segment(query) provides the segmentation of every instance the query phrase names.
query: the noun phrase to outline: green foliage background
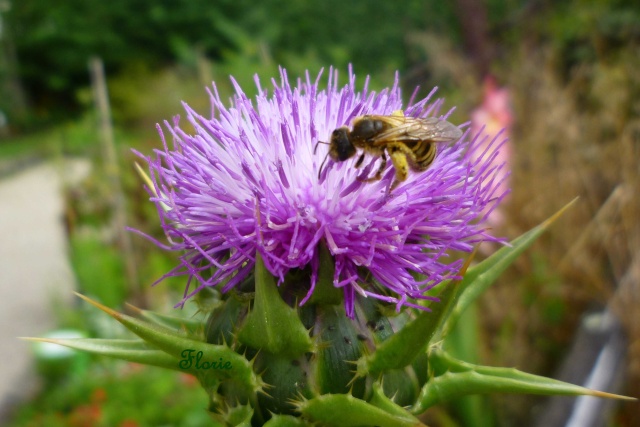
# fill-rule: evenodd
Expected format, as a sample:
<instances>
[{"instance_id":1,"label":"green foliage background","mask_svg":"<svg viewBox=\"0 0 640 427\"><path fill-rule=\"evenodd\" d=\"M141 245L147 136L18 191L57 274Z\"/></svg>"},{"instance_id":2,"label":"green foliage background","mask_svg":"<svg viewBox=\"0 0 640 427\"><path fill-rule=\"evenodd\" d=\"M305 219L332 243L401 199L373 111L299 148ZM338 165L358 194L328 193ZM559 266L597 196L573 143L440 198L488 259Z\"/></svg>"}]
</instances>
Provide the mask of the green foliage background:
<instances>
[{"instance_id":1,"label":"green foliage background","mask_svg":"<svg viewBox=\"0 0 640 427\"><path fill-rule=\"evenodd\" d=\"M67 115L65 107L74 111L78 106L76 91L88 84L87 59L95 54L103 59L111 76L129 70L140 62L153 70L176 62L187 64L194 61L194 50L213 61L223 61L237 54L267 54L273 63L288 66L311 59L315 62L343 67L350 63L363 72L403 69L408 63L405 35L408 31L431 27L453 28L454 16L448 2L426 2L413 0L404 2L374 1L355 1L348 4L342 1L269 0L258 2L247 0L225 0L213 2L205 0L186 0L160 1L150 0L95 2L80 0L31 0L14 2L6 16L20 61L20 77L34 105L54 116ZM48 111L55 106L58 113Z\"/></svg>"},{"instance_id":2,"label":"green foliage background","mask_svg":"<svg viewBox=\"0 0 640 427\"><path fill-rule=\"evenodd\" d=\"M293 78L335 65L343 75L349 63L360 78L370 73L374 90L388 86L399 69L407 97L418 83L426 89L438 84L449 106L458 106L454 122L464 122L482 99L481 78L470 58L460 6L464 1L300 0L114 0L107 2L80 0L0 0L0 112L7 116L8 128L0 128L0 160L15 158L26 152L41 159L59 153L87 156L95 160L94 174L81 188L66 192L68 210L73 213L70 230L72 258L81 290L113 306L140 299L161 311L170 309L185 284L167 280L153 290L148 285L175 265L175 257L138 238L133 240L142 286L131 290L122 281L123 262L112 241L95 232L109 222L111 213L106 203L111 191L104 173L92 109L87 62L93 55L103 58L106 68L123 184L127 196L130 225L157 237L163 235L155 212L130 165L136 160L129 147L148 153L160 143L154 125L180 113L182 99L201 112L209 111L209 101L203 89L215 81L224 99L232 93L228 78L232 74L250 96L255 73L267 87L282 64ZM615 188L637 195L640 188L637 170L640 105L640 3L629 0L565 0L553 2L533 0L486 0L487 36L492 48L490 72L512 92L514 115L512 197L504 212L508 220L499 234L514 237L531 228L574 197L581 196L581 205L568 214L567 225L547 234L481 303L459 343L465 358L551 375L565 352L585 307L605 305L638 248L639 199L632 196L600 215ZM481 419L488 424L515 425L527 418L533 400L499 396L451 409L458 420ZM48 405L46 395L25 411L61 411L91 402L86 398ZM640 318L632 299L621 317L632 340L640 338ZM629 355L630 395L639 395L640 350ZM21 113L11 92L11 77L22 87L27 107ZM86 327L96 336L109 336L96 325L88 328L89 315L62 325ZM617 425L631 426L638 407L626 407ZM132 395L140 388L137 380L120 379L118 385ZM70 378L70 383L84 391L82 380ZM98 260L101 268L86 268ZM13 57L16 69L7 66Z\"/></svg>"}]
</instances>

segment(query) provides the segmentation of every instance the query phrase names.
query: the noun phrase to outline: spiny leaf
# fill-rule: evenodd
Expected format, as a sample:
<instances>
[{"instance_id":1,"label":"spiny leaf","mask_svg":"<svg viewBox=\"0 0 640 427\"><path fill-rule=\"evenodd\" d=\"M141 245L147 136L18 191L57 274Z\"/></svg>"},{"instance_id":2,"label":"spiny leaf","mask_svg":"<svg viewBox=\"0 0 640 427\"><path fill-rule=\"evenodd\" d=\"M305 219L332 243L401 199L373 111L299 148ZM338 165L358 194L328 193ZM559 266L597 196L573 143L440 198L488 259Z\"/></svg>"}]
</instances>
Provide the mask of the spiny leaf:
<instances>
[{"instance_id":1,"label":"spiny leaf","mask_svg":"<svg viewBox=\"0 0 640 427\"><path fill-rule=\"evenodd\" d=\"M497 279L517 258L521 254L569 208L576 202L577 197L544 222L512 241L510 246L503 247L495 253L477 265L469 269L464 276L460 286L461 290L457 297L452 310L440 332L435 336L434 340L438 341L447 335L455 325L462 312L493 284Z\"/></svg>"},{"instance_id":2,"label":"spiny leaf","mask_svg":"<svg viewBox=\"0 0 640 427\"><path fill-rule=\"evenodd\" d=\"M64 346L73 349L115 358L128 361L174 370L180 370L178 364L178 359L162 351L150 346L142 340L100 339L90 339L86 338L72 339L42 338L36 338L26 337L22 339L31 341L51 343Z\"/></svg>"},{"instance_id":3,"label":"spiny leaf","mask_svg":"<svg viewBox=\"0 0 640 427\"><path fill-rule=\"evenodd\" d=\"M188 318L157 313L152 311L141 309L130 304L127 304L128 307L150 322L160 326L166 327L172 329L177 332L187 332L192 338L195 333L203 332L206 321L194 317Z\"/></svg>"},{"instance_id":4,"label":"spiny leaf","mask_svg":"<svg viewBox=\"0 0 640 427\"><path fill-rule=\"evenodd\" d=\"M396 412L392 413L350 395L338 394L326 394L311 399L296 403L303 417L324 426L337 426L341 427L362 426L398 427L425 426L418 419L407 413L400 415Z\"/></svg>"},{"instance_id":5,"label":"spiny leaf","mask_svg":"<svg viewBox=\"0 0 640 427\"><path fill-rule=\"evenodd\" d=\"M454 359L443 351L435 348L430 354L430 361L436 372L445 372L434 377L424 386L416 403L410 411L414 414L420 414L433 405L454 399L464 395L494 393L514 393L575 396L582 395L629 400L635 399L623 396L597 391L552 379L530 374L511 368L499 368L474 365Z\"/></svg>"},{"instance_id":6,"label":"spiny leaf","mask_svg":"<svg viewBox=\"0 0 640 427\"><path fill-rule=\"evenodd\" d=\"M309 303L323 305L340 304L343 298L343 293L341 289L335 287L333 283L335 267L333 258L329 250L324 243L319 243L319 265L317 282L314 290L309 300Z\"/></svg>"},{"instance_id":7,"label":"spiny leaf","mask_svg":"<svg viewBox=\"0 0 640 427\"><path fill-rule=\"evenodd\" d=\"M422 385L418 381L412 368L410 366L403 369L398 369L386 370L381 376L381 381L383 385L383 391L393 398L393 401L402 406L409 405L415 401Z\"/></svg>"},{"instance_id":8,"label":"spiny leaf","mask_svg":"<svg viewBox=\"0 0 640 427\"><path fill-rule=\"evenodd\" d=\"M403 408L390 399L385 394L383 390L383 386L378 383L374 383L372 387L372 396L369 401L370 404L379 408L390 414L395 415L402 417L409 416L409 413Z\"/></svg>"},{"instance_id":9,"label":"spiny leaf","mask_svg":"<svg viewBox=\"0 0 640 427\"><path fill-rule=\"evenodd\" d=\"M271 419L264 424L264 427L313 427L313 425L299 418L293 416L287 415L273 415Z\"/></svg>"},{"instance_id":10,"label":"spiny leaf","mask_svg":"<svg viewBox=\"0 0 640 427\"><path fill-rule=\"evenodd\" d=\"M229 427L251 427L251 421L254 411L250 405L238 405L231 407L227 406L224 410L220 411L216 414L212 414L212 418L223 425Z\"/></svg>"},{"instance_id":11,"label":"spiny leaf","mask_svg":"<svg viewBox=\"0 0 640 427\"><path fill-rule=\"evenodd\" d=\"M438 329L446 319L460 287L460 281L451 280L438 286L442 288L439 296L440 302L431 305L433 311L420 311L416 318L379 345L375 353L363 356L357 361L357 376L362 377L368 374L376 374L386 370L401 369L412 363L425 349ZM459 274L464 276L473 256L473 254L463 266Z\"/></svg>"},{"instance_id":12,"label":"spiny leaf","mask_svg":"<svg viewBox=\"0 0 640 427\"><path fill-rule=\"evenodd\" d=\"M312 350L313 344L308 332L302 323L295 309L288 306L282 299L278 291L274 278L265 267L258 252L256 256L255 271L255 298L252 311L248 314L245 322L238 334L238 339L244 344L257 349L264 349L274 354L283 355L296 358Z\"/></svg>"},{"instance_id":13,"label":"spiny leaf","mask_svg":"<svg viewBox=\"0 0 640 427\"><path fill-rule=\"evenodd\" d=\"M263 387L263 381L254 373L250 362L226 346L209 344L189 338L184 334L125 315L109 308L83 295L76 294L81 298L108 314L146 342L174 357L180 359L179 368L187 370L195 368L199 379L203 384L210 383L216 383L220 380L232 380L242 387L247 397L255 398L254 393ZM231 368L216 369L221 362L224 367L228 363Z\"/></svg>"}]
</instances>

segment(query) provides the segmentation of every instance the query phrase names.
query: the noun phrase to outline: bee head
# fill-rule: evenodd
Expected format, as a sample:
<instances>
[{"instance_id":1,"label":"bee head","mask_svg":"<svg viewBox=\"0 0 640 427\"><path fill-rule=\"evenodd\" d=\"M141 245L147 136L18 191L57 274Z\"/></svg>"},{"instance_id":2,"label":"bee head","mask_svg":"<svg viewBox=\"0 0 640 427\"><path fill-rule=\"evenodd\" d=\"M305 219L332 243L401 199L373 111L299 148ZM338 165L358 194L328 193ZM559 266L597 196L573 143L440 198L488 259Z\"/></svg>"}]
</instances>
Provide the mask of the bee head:
<instances>
[{"instance_id":1,"label":"bee head","mask_svg":"<svg viewBox=\"0 0 640 427\"><path fill-rule=\"evenodd\" d=\"M340 127L332 132L330 143L330 147L329 156L335 161L344 161L352 157L356 154L356 149L350 139L348 127Z\"/></svg>"},{"instance_id":2,"label":"bee head","mask_svg":"<svg viewBox=\"0 0 640 427\"><path fill-rule=\"evenodd\" d=\"M329 151L320 166L318 174L318 179L320 179L322 174L327 157L331 157L332 161L339 162L344 161L354 156L356 152L356 149L350 139L349 129L346 127L341 127L333 130L329 143L318 141L314 150L314 154L319 143L327 144L330 146Z\"/></svg>"}]
</instances>

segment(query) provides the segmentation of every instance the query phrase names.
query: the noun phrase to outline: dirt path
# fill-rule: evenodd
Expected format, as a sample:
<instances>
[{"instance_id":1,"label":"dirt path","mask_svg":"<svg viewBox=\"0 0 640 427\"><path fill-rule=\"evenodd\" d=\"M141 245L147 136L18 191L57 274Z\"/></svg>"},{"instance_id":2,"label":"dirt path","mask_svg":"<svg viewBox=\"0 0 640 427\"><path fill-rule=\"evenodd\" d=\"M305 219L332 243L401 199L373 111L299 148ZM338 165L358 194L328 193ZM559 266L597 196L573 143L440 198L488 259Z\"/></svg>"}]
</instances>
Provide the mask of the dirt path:
<instances>
[{"instance_id":1,"label":"dirt path","mask_svg":"<svg viewBox=\"0 0 640 427\"><path fill-rule=\"evenodd\" d=\"M71 292L74 287L74 279L67 256L67 245L63 222L63 202L60 194L64 182L74 182L86 176L90 168L89 163L83 160L66 160L63 165L55 165L51 162L38 165L0 180L0 355L2 359L0 366L0 420L7 413L36 386L29 343L15 339L19 336L38 336L55 327L52 305L53 300L68 303L72 298Z\"/></svg>"}]
</instances>

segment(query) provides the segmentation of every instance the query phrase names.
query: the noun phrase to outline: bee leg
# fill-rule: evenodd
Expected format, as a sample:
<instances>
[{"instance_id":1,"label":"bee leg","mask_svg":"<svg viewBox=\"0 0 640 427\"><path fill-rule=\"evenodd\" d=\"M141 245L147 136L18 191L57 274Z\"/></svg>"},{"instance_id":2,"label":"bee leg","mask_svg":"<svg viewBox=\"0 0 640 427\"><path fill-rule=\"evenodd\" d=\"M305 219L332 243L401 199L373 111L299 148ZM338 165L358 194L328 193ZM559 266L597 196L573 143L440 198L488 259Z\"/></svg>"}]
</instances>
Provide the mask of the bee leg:
<instances>
[{"instance_id":1,"label":"bee leg","mask_svg":"<svg viewBox=\"0 0 640 427\"><path fill-rule=\"evenodd\" d=\"M362 165L363 162L365 157L365 153L363 152L358 159L353 167L357 169L358 168Z\"/></svg>"},{"instance_id":2,"label":"bee leg","mask_svg":"<svg viewBox=\"0 0 640 427\"><path fill-rule=\"evenodd\" d=\"M394 189L402 182L406 180L408 176L408 171L409 167L406 153L403 146L400 147L396 146L389 146L388 149L390 155L391 161L394 167L395 171L395 178L389 189L389 193Z\"/></svg>"},{"instance_id":3,"label":"bee leg","mask_svg":"<svg viewBox=\"0 0 640 427\"><path fill-rule=\"evenodd\" d=\"M380 165L375 175L374 176L363 180L363 182L371 182L380 180L385 169L387 164L387 158L385 153L384 151L380 154L381 160Z\"/></svg>"}]
</instances>

